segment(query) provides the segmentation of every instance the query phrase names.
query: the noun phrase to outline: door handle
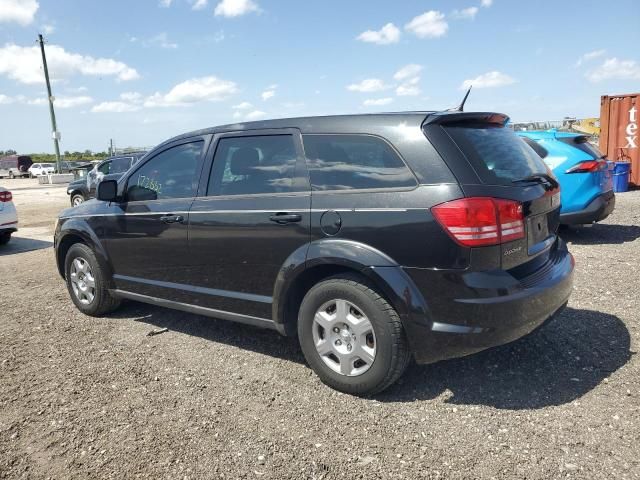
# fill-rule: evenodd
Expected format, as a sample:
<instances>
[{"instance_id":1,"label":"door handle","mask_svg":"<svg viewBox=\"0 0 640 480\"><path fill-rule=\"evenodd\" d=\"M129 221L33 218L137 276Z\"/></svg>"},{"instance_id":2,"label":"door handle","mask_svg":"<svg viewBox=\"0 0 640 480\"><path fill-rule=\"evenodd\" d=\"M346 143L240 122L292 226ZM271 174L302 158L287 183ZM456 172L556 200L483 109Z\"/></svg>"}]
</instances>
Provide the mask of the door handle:
<instances>
[{"instance_id":1,"label":"door handle","mask_svg":"<svg viewBox=\"0 0 640 480\"><path fill-rule=\"evenodd\" d=\"M173 215L169 214L160 217L160 221L161 221L166 224L178 223L182 223L184 221L184 217L180 215Z\"/></svg>"},{"instance_id":2,"label":"door handle","mask_svg":"<svg viewBox=\"0 0 640 480\"><path fill-rule=\"evenodd\" d=\"M302 216L299 214L292 214L281 212L283 213L279 213L269 216L270 220L274 222L282 225L286 224L299 222L302 220Z\"/></svg>"}]
</instances>

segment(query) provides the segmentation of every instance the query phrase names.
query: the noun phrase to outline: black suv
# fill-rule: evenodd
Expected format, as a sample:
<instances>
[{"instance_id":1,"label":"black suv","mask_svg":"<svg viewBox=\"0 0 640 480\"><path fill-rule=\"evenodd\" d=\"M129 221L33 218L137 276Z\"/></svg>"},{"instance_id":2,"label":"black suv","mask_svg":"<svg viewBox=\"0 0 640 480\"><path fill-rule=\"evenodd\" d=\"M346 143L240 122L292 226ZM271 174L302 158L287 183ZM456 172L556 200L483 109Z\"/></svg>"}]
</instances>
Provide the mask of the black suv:
<instances>
[{"instance_id":1,"label":"black suv","mask_svg":"<svg viewBox=\"0 0 640 480\"><path fill-rule=\"evenodd\" d=\"M297 335L305 358L324 383L353 395L381 392L399 378L412 357L420 364L461 356L518 339L536 329L564 307L571 293L574 261L558 234L559 186L537 154L504 125L508 117L496 113L412 112L408 113L282 119L216 127L181 135L158 146L118 181L107 180L98 184L98 200L62 212L55 231L56 261L75 305L87 315L102 315L114 310L124 298L277 330L284 335Z\"/></svg>"},{"instance_id":2,"label":"black suv","mask_svg":"<svg viewBox=\"0 0 640 480\"><path fill-rule=\"evenodd\" d=\"M110 157L102 161L89 171L86 176L70 182L67 188L67 193L70 197L71 206L76 206L83 202L95 197L95 192L97 183L106 176L111 179L117 179L125 173L129 168L137 163L147 152L132 152L120 156Z\"/></svg>"}]
</instances>

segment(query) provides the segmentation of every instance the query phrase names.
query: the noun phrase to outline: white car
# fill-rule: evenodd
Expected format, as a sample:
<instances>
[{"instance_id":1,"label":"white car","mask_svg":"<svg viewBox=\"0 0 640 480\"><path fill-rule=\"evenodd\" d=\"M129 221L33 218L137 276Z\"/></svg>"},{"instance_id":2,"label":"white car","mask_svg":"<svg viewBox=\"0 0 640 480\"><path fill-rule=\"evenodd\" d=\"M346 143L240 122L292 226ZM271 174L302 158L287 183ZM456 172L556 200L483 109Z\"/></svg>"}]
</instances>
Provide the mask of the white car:
<instances>
[{"instance_id":1,"label":"white car","mask_svg":"<svg viewBox=\"0 0 640 480\"><path fill-rule=\"evenodd\" d=\"M53 174L54 172L54 168L51 164L45 163L34 163L29 167L28 171L31 178L38 176Z\"/></svg>"},{"instance_id":2,"label":"white car","mask_svg":"<svg viewBox=\"0 0 640 480\"><path fill-rule=\"evenodd\" d=\"M18 219L16 209L12 200L12 193L4 188L0 186L0 245L5 245L10 241L12 233L18 230Z\"/></svg>"}]
</instances>

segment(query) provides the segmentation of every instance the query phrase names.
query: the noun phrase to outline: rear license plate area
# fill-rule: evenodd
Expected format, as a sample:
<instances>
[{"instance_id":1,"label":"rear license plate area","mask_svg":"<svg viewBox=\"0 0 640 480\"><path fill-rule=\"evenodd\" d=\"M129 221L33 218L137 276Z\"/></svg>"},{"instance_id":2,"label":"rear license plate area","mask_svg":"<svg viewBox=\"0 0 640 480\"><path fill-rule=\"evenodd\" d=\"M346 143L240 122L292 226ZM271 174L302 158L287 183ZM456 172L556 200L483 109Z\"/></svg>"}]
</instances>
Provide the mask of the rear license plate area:
<instances>
[{"instance_id":1,"label":"rear license plate area","mask_svg":"<svg viewBox=\"0 0 640 480\"><path fill-rule=\"evenodd\" d=\"M530 217L527 221L527 225L528 247L530 248L546 240L549 236L549 229L548 214L543 214Z\"/></svg>"}]
</instances>

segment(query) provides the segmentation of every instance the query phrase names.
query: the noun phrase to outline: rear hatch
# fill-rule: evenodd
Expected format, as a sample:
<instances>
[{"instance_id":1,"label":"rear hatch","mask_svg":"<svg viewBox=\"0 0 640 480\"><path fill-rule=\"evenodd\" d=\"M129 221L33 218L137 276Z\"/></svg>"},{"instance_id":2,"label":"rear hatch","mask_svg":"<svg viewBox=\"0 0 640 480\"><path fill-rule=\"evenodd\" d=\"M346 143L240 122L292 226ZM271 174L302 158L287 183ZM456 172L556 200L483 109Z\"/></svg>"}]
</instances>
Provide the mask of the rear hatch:
<instances>
[{"instance_id":1,"label":"rear hatch","mask_svg":"<svg viewBox=\"0 0 640 480\"><path fill-rule=\"evenodd\" d=\"M445 150L440 152L460 183L466 198L491 199L495 205L497 235L487 238L486 247L499 250L499 267L505 270L516 269L518 273L525 275L545 263L556 244L560 210L560 194L559 185L538 154L505 125L507 116L493 114L450 113L429 124L429 117L425 123L425 134L439 138L436 142ZM488 235L493 233L492 227L482 227ZM444 147L447 141L454 144L456 148ZM452 232L462 231L454 227ZM482 248L483 242L476 246Z\"/></svg>"}]
</instances>

